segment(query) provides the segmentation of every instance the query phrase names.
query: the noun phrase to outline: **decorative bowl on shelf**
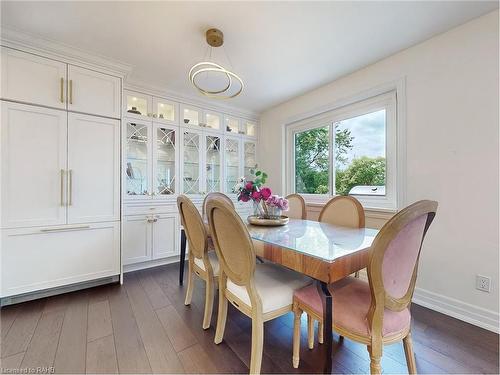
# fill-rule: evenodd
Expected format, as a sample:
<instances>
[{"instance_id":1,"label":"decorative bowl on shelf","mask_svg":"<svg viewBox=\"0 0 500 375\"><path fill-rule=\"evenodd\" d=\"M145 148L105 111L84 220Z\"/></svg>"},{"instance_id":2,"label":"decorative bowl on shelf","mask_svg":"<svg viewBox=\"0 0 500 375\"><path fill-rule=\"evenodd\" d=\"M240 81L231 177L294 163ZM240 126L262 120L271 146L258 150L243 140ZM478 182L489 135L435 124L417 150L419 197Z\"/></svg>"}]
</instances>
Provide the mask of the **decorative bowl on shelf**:
<instances>
[{"instance_id":1,"label":"decorative bowl on shelf","mask_svg":"<svg viewBox=\"0 0 500 375\"><path fill-rule=\"evenodd\" d=\"M141 112L137 110L137 108L136 107L132 107L131 109L126 112L131 113L141 115Z\"/></svg>"},{"instance_id":2,"label":"decorative bowl on shelf","mask_svg":"<svg viewBox=\"0 0 500 375\"><path fill-rule=\"evenodd\" d=\"M187 124L190 122L190 119L184 119L184 123Z\"/></svg>"},{"instance_id":3,"label":"decorative bowl on shelf","mask_svg":"<svg viewBox=\"0 0 500 375\"><path fill-rule=\"evenodd\" d=\"M283 226L289 223L289 218L286 216L282 215L278 217L269 218L265 218L257 215L251 215L247 217L247 221L251 224L253 225L264 226Z\"/></svg>"}]
</instances>

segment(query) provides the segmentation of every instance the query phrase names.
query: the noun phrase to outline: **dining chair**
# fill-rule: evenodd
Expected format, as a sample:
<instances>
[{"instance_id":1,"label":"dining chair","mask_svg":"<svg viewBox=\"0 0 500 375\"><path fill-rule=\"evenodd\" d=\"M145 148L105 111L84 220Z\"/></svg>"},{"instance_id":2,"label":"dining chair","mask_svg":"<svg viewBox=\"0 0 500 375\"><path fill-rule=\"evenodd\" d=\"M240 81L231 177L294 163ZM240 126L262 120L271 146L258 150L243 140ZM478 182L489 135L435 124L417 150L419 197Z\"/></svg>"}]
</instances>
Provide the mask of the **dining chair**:
<instances>
[{"instance_id":1,"label":"dining chair","mask_svg":"<svg viewBox=\"0 0 500 375\"><path fill-rule=\"evenodd\" d=\"M307 215L305 201L301 195L297 194L291 194L285 197L289 203L289 209L287 212L287 217L294 219L300 219L305 220Z\"/></svg>"},{"instance_id":2,"label":"dining chair","mask_svg":"<svg viewBox=\"0 0 500 375\"><path fill-rule=\"evenodd\" d=\"M365 226L365 215L364 210L360 202L355 198L351 196L336 196L329 201L322 209L319 216L318 221L335 225L351 227L357 228L361 228Z\"/></svg>"},{"instance_id":3,"label":"dining chair","mask_svg":"<svg viewBox=\"0 0 500 375\"><path fill-rule=\"evenodd\" d=\"M236 212L227 202L217 198L207 200L207 213L211 234L219 260L221 268L219 278L219 304L216 333L214 341L217 345L222 342L227 318L228 300L236 309L252 319L252 338L250 368L250 374L259 374L261 369L263 345L263 323L267 321L283 315L291 311L293 294L294 290L299 289L310 283L310 279L298 273L271 263L256 264L254 247L246 226Z\"/></svg>"},{"instance_id":4,"label":"dining chair","mask_svg":"<svg viewBox=\"0 0 500 375\"><path fill-rule=\"evenodd\" d=\"M370 373L379 375L382 371L380 363L383 345L392 344L402 339L409 373L417 373L411 338L411 322L410 305L416 282L418 265L422 244L428 229L436 214L438 203L434 201L423 200L415 203L402 210L386 223L375 238L371 247L367 269L368 282L356 278L350 277L330 285L333 296L333 329L342 336L366 345L370 356ZM300 317L303 311L321 321L323 312L322 303L316 288L308 286L295 292L293 305L294 315L293 365L296 369L299 364L300 340Z\"/></svg>"},{"instance_id":5,"label":"dining chair","mask_svg":"<svg viewBox=\"0 0 500 375\"><path fill-rule=\"evenodd\" d=\"M218 198L219 198L227 202L230 206L234 208L234 204L231 198L225 194L220 192L209 192L205 197L203 201L202 208L202 217L205 222L207 220L206 211L207 213L206 206L209 199Z\"/></svg>"},{"instance_id":6,"label":"dining chair","mask_svg":"<svg viewBox=\"0 0 500 375\"><path fill-rule=\"evenodd\" d=\"M360 202L355 198L351 196L337 196L328 201L321 211L319 216L318 221L336 225L358 228L365 227L365 215L364 210ZM314 348L314 323L316 319L308 313L307 316L308 346L310 350ZM319 319L318 330L318 341L321 345L324 341L323 336L323 330L322 321ZM359 276L359 270L354 274L357 279Z\"/></svg>"},{"instance_id":7,"label":"dining chair","mask_svg":"<svg viewBox=\"0 0 500 375\"><path fill-rule=\"evenodd\" d=\"M189 247L188 270L188 283L185 300L185 305L190 305L191 303L194 286L194 275L196 275L205 281L206 286L205 291L205 306L203 322L203 329L208 329L210 325L213 307L215 283L219 274L219 263L215 251L209 251L211 246L208 237L207 229L198 210L189 198L185 195L181 195L177 198L177 202L182 224L186 233Z\"/></svg>"}]
</instances>

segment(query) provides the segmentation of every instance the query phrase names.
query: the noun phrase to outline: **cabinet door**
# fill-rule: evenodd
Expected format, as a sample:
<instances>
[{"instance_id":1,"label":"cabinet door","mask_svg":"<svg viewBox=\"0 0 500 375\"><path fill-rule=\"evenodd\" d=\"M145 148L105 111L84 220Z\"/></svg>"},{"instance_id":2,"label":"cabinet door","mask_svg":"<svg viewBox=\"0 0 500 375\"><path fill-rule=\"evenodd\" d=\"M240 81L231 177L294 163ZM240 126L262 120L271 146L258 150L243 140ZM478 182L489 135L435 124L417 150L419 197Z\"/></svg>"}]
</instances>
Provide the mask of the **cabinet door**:
<instances>
[{"instance_id":1,"label":"cabinet door","mask_svg":"<svg viewBox=\"0 0 500 375\"><path fill-rule=\"evenodd\" d=\"M150 260L152 255L151 249L152 223L152 217L143 215L135 215L131 216L124 216L122 222L123 230L122 253L122 261L123 265L133 264Z\"/></svg>"},{"instance_id":2,"label":"cabinet door","mask_svg":"<svg viewBox=\"0 0 500 375\"><path fill-rule=\"evenodd\" d=\"M216 112L210 111L204 111L203 116L204 114L204 118L203 122L206 127L209 128L218 130L221 129L223 122L223 115Z\"/></svg>"},{"instance_id":3,"label":"cabinet door","mask_svg":"<svg viewBox=\"0 0 500 375\"><path fill-rule=\"evenodd\" d=\"M183 194L201 194L201 181L202 151L201 147L202 139L202 133L191 130L183 132L183 141L182 143L183 147L182 151L183 155L182 173L183 181Z\"/></svg>"},{"instance_id":4,"label":"cabinet door","mask_svg":"<svg viewBox=\"0 0 500 375\"><path fill-rule=\"evenodd\" d=\"M214 134L206 134L204 138L205 140L205 179L206 185L205 192L221 192L221 158L222 154L221 149L221 136Z\"/></svg>"},{"instance_id":5,"label":"cabinet door","mask_svg":"<svg viewBox=\"0 0 500 375\"><path fill-rule=\"evenodd\" d=\"M230 132L235 134L239 134L240 132L240 123L239 119L232 117L228 116L224 116L224 124L226 132Z\"/></svg>"},{"instance_id":6,"label":"cabinet door","mask_svg":"<svg viewBox=\"0 0 500 375\"><path fill-rule=\"evenodd\" d=\"M1 177L1 185L2 227L22 227L44 225L54 225L66 223L65 173L66 167L67 137L67 112L15 103L2 102L1 140L2 144L1 155L2 160Z\"/></svg>"},{"instance_id":7,"label":"cabinet door","mask_svg":"<svg viewBox=\"0 0 500 375\"><path fill-rule=\"evenodd\" d=\"M181 120L181 124L196 126L199 126L202 121L202 111L200 108L183 105L181 105L181 112L182 116Z\"/></svg>"},{"instance_id":8,"label":"cabinet door","mask_svg":"<svg viewBox=\"0 0 500 375\"><path fill-rule=\"evenodd\" d=\"M243 148L244 178L252 180L253 176L252 177L251 171L255 169L257 164L256 157L256 143L252 141L243 141Z\"/></svg>"},{"instance_id":9,"label":"cabinet door","mask_svg":"<svg viewBox=\"0 0 500 375\"><path fill-rule=\"evenodd\" d=\"M177 255L177 245L176 247L178 230L177 225L177 216L173 215L155 215L155 221L153 224L153 259L157 259Z\"/></svg>"},{"instance_id":10,"label":"cabinet door","mask_svg":"<svg viewBox=\"0 0 500 375\"><path fill-rule=\"evenodd\" d=\"M153 116L152 101L152 96L149 95L127 90L124 90L123 94L124 98L123 102L124 106L124 116L141 120L147 120L148 118Z\"/></svg>"},{"instance_id":11,"label":"cabinet door","mask_svg":"<svg viewBox=\"0 0 500 375\"><path fill-rule=\"evenodd\" d=\"M119 220L120 206L120 121L101 117L72 113L68 113L68 223L76 223L97 222Z\"/></svg>"},{"instance_id":12,"label":"cabinet door","mask_svg":"<svg viewBox=\"0 0 500 375\"><path fill-rule=\"evenodd\" d=\"M169 124L178 124L178 109L179 107L177 103L164 99L156 97L153 97L153 118L155 118L155 121L161 122Z\"/></svg>"},{"instance_id":13,"label":"cabinet door","mask_svg":"<svg viewBox=\"0 0 500 375\"><path fill-rule=\"evenodd\" d=\"M155 123L153 125L153 180L153 193L157 199L173 194L177 191L176 187L177 181L176 176L177 144L177 132L174 127Z\"/></svg>"},{"instance_id":14,"label":"cabinet door","mask_svg":"<svg viewBox=\"0 0 500 375\"><path fill-rule=\"evenodd\" d=\"M227 137L225 143L224 153L225 167L225 182L226 180L225 191L227 193L231 193L233 190L233 188L238 181L241 176L240 165L241 167L240 158L240 139Z\"/></svg>"},{"instance_id":15,"label":"cabinet door","mask_svg":"<svg viewBox=\"0 0 500 375\"><path fill-rule=\"evenodd\" d=\"M2 280L2 297L9 296L62 286L120 274L120 226L118 222L85 225L56 227L28 228L2 230L1 274Z\"/></svg>"},{"instance_id":16,"label":"cabinet door","mask_svg":"<svg viewBox=\"0 0 500 375\"><path fill-rule=\"evenodd\" d=\"M121 78L70 65L68 67L68 109L73 111L104 116L115 118L120 118L121 82Z\"/></svg>"},{"instance_id":17,"label":"cabinet door","mask_svg":"<svg viewBox=\"0 0 500 375\"><path fill-rule=\"evenodd\" d=\"M56 108L65 109L66 105L65 89L66 83L66 73L67 65L64 63L4 47L1 47L1 98L11 100L47 106Z\"/></svg>"},{"instance_id":18,"label":"cabinet door","mask_svg":"<svg viewBox=\"0 0 500 375\"><path fill-rule=\"evenodd\" d=\"M135 120L131 120L127 119L124 132L125 136L123 149L124 149L125 194L127 199L150 199L151 193L150 178L152 165L151 156L151 143L152 133L151 135L152 126L150 122Z\"/></svg>"}]
</instances>

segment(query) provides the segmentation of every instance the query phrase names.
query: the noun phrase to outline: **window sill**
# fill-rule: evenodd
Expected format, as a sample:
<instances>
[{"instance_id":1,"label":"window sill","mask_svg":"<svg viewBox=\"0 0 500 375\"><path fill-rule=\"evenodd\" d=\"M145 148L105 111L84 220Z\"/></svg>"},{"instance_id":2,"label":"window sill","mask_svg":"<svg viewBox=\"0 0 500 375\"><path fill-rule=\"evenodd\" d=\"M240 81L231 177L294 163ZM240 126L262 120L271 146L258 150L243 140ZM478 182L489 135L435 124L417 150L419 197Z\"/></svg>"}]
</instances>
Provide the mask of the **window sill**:
<instances>
[{"instance_id":1,"label":"window sill","mask_svg":"<svg viewBox=\"0 0 500 375\"><path fill-rule=\"evenodd\" d=\"M397 210L377 207L369 207L363 206L363 207L367 213L368 212L372 215L377 214L377 213L381 214L385 217L389 215L391 216L396 213L397 213ZM314 200L307 200L306 198L306 207L312 209L312 211L321 211L321 210L325 205L328 201L330 199L325 199L324 201Z\"/></svg>"}]
</instances>

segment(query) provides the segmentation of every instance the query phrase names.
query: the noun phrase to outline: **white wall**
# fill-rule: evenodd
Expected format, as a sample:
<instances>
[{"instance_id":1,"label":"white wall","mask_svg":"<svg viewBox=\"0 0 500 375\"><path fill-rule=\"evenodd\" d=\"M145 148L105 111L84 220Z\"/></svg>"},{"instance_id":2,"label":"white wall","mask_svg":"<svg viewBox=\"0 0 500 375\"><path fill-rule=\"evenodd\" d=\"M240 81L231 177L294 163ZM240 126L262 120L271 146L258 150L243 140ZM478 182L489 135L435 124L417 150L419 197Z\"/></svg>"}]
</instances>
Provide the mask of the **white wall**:
<instances>
[{"instance_id":1,"label":"white wall","mask_svg":"<svg viewBox=\"0 0 500 375\"><path fill-rule=\"evenodd\" d=\"M264 112L261 118L260 155L260 167L268 173L270 186L279 192L284 190L284 124L300 115L353 96L377 86L402 78L406 80L407 167L406 169L407 204L423 198L433 199L439 201L439 211L428 235L423 249L415 298L417 302L493 330L498 327L499 297L499 95L499 60L498 11L495 11L387 58L367 67ZM475 289L475 274L492 276L492 291L488 294Z\"/></svg>"}]
</instances>

